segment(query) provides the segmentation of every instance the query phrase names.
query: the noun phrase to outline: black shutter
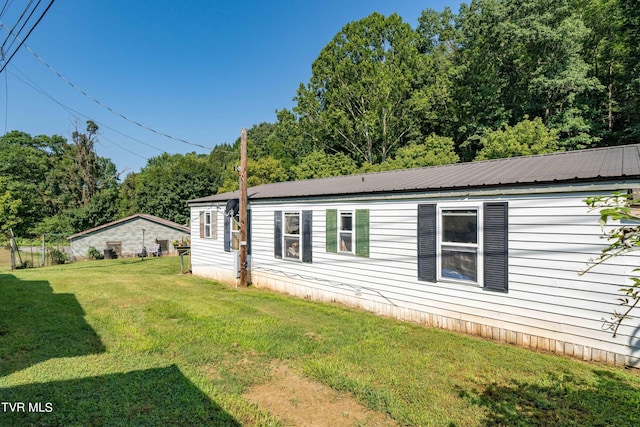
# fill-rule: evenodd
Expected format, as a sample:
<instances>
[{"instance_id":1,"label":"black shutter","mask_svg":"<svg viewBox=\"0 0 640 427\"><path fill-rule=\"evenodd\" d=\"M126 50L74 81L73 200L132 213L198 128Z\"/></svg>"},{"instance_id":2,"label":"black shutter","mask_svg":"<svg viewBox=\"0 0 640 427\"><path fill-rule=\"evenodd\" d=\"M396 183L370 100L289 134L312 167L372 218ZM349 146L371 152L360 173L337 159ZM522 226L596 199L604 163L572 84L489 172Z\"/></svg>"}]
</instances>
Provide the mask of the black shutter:
<instances>
[{"instance_id":1,"label":"black shutter","mask_svg":"<svg viewBox=\"0 0 640 427\"><path fill-rule=\"evenodd\" d=\"M418 279L430 282L436 282L437 278L436 255L436 204L420 204L418 207L417 240L418 244Z\"/></svg>"},{"instance_id":2,"label":"black shutter","mask_svg":"<svg viewBox=\"0 0 640 427\"><path fill-rule=\"evenodd\" d=\"M302 261L306 263L312 263L312 211L302 211Z\"/></svg>"},{"instance_id":3,"label":"black shutter","mask_svg":"<svg viewBox=\"0 0 640 427\"><path fill-rule=\"evenodd\" d=\"M282 211L274 211L274 254L275 258L279 258L282 259Z\"/></svg>"},{"instance_id":4,"label":"black shutter","mask_svg":"<svg viewBox=\"0 0 640 427\"><path fill-rule=\"evenodd\" d=\"M484 204L484 217L483 224L484 232L483 236L484 240L484 289L492 291L503 292L508 292L508 204L505 202L490 202Z\"/></svg>"},{"instance_id":5,"label":"black shutter","mask_svg":"<svg viewBox=\"0 0 640 427\"><path fill-rule=\"evenodd\" d=\"M231 251L231 217L225 214L224 217L224 249L227 253Z\"/></svg>"}]
</instances>

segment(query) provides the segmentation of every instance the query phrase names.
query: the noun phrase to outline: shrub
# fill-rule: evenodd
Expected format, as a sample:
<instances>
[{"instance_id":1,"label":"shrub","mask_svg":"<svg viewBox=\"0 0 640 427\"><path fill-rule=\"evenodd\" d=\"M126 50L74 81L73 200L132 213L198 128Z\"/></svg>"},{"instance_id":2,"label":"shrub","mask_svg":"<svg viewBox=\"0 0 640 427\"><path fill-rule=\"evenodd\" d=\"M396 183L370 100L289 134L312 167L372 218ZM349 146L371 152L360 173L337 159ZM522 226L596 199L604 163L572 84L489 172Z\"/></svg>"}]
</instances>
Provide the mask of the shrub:
<instances>
[{"instance_id":1,"label":"shrub","mask_svg":"<svg viewBox=\"0 0 640 427\"><path fill-rule=\"evenodd\" d=\"M69 256L64 252L57 249L50 249L48 255L50 259L52 265L64 264L68 262L69 260Z\"/></svg>"},{"instance_id":2,"label":"shrub","mask_svg":"<svg viewBox=\"0 0 640 427\"><path fill-rule=\"evenodd\" d=\"M87 255L89 259L98 260L102 259L105 257L104 256L99 250L92 246L90 247L89 247Z\"/></svg>"}]
</instances>

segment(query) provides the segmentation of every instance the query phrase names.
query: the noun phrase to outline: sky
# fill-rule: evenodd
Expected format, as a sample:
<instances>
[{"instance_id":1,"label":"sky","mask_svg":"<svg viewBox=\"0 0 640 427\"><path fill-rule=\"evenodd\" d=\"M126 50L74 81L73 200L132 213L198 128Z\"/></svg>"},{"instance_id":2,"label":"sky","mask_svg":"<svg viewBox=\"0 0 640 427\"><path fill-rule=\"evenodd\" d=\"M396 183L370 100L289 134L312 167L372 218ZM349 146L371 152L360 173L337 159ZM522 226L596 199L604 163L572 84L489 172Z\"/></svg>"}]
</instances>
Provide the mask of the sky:
<instances>
[{"instance_id":1,"label":"sky","mask_svg":"<svg viewBox=\"0 0 640 427\"><path fill-rule=\"evenodd\" d=\"M171 0L56 0L40 22L0 75L0 135L15 129L33 135L60 135L70 140L73 131L84 132L89 118L99 125L97 154L112 160L123 178L126 174L139 171L149 159L164 153L209 153L218 143L232 143L240 136L241 130L263 122L276 123L276 110L292 109L297 88L310 80L312 64L322 49L347 23L364 18L375 11L387 16L395 12L414 28L423 9L443 10L447 6L458 13L461 0L275 0L271 1ZM0 7L8 6L0 21L0 42L7 38L8 32L29 2L25 0L0 0ZM49 4L43 0L27 29Z\"/></svg>"}]
</instances>

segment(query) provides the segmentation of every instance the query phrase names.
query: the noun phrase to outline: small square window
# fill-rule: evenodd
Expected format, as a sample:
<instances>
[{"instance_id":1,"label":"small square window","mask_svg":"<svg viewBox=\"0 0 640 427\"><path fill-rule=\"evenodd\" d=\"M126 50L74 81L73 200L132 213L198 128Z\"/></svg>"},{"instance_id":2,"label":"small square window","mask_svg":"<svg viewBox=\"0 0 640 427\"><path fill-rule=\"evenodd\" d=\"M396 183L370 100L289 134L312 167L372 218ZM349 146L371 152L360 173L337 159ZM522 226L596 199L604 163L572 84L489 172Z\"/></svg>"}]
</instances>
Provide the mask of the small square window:
<instances>
[{"instance_id":1,"label":"small square window","mask_svg":"<svg viewBox=\"0 0 640 427\"><path fill-rule=\"evenodd\" d=\"M478 208L468 209L464 208L456 209L440 209L440 219L439 244L440 249L439 270L439 278L457 280L477 283L479 273L478 252L479 254Z\"/></svg>"},{"instance_id":2,"label":"small square window","mask_svg":"<svg viewBox=\"0 0 640 427\"><path fill-rule=\"evenodd\" d=\"M340 212L339 217L339 252L349 253L353 253L353 212L347 211L349 212Z\"/></svg>"},{"instance_id":3,"label":"small square window","mask_svg":"<svg viewBox=\"0 0 640 427\"><path fill-rule=\"evenodd\" d=\"M300 212L286 212L284 215L284 234L283 238L284 254L286 259L300 260L301 256L300 239Z\"/></svg>"}]
</instances>

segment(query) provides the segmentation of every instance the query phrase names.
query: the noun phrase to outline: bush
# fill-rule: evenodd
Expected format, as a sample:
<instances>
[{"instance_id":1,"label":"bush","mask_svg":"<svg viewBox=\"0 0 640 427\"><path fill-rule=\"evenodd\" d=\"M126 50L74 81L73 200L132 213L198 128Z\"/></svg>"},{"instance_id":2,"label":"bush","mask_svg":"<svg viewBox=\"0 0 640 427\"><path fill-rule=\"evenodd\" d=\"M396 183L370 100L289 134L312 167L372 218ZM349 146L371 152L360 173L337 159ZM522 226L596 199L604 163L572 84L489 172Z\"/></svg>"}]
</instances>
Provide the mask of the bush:
<instances>
[{"instance_id":1,"label":"bush","mask_svg":"<svg viewBox=\"0 0 640 427\"><path fill-rule=\"evenodd\" d=\"M52 265L64 264L68 262L69 260L69 256L64 252L57 249L50 249L48 255L50 259Z\"/></svg>"},{"instance_id":2,"label":"bush","mask_svg":"<svg viewBox=\"0 0 640 427\"><path fill-rule=\"evenodd\" d=\"M100 260L104 258L104 255L98 250L94 247L93 246L89 247L87 255L89 259L96 260Z\"/></svg>"},{"instance_id":3,"label":"bush","mask_svg":"<svg viewBox=\"0 0 640 427\"><path fill-rule=\"evenodd\" d=\"M33 262L30 260L24 260L23 262L15 267L17 269L22 269L33 268Z\"/></svg>"}]
</instances>

